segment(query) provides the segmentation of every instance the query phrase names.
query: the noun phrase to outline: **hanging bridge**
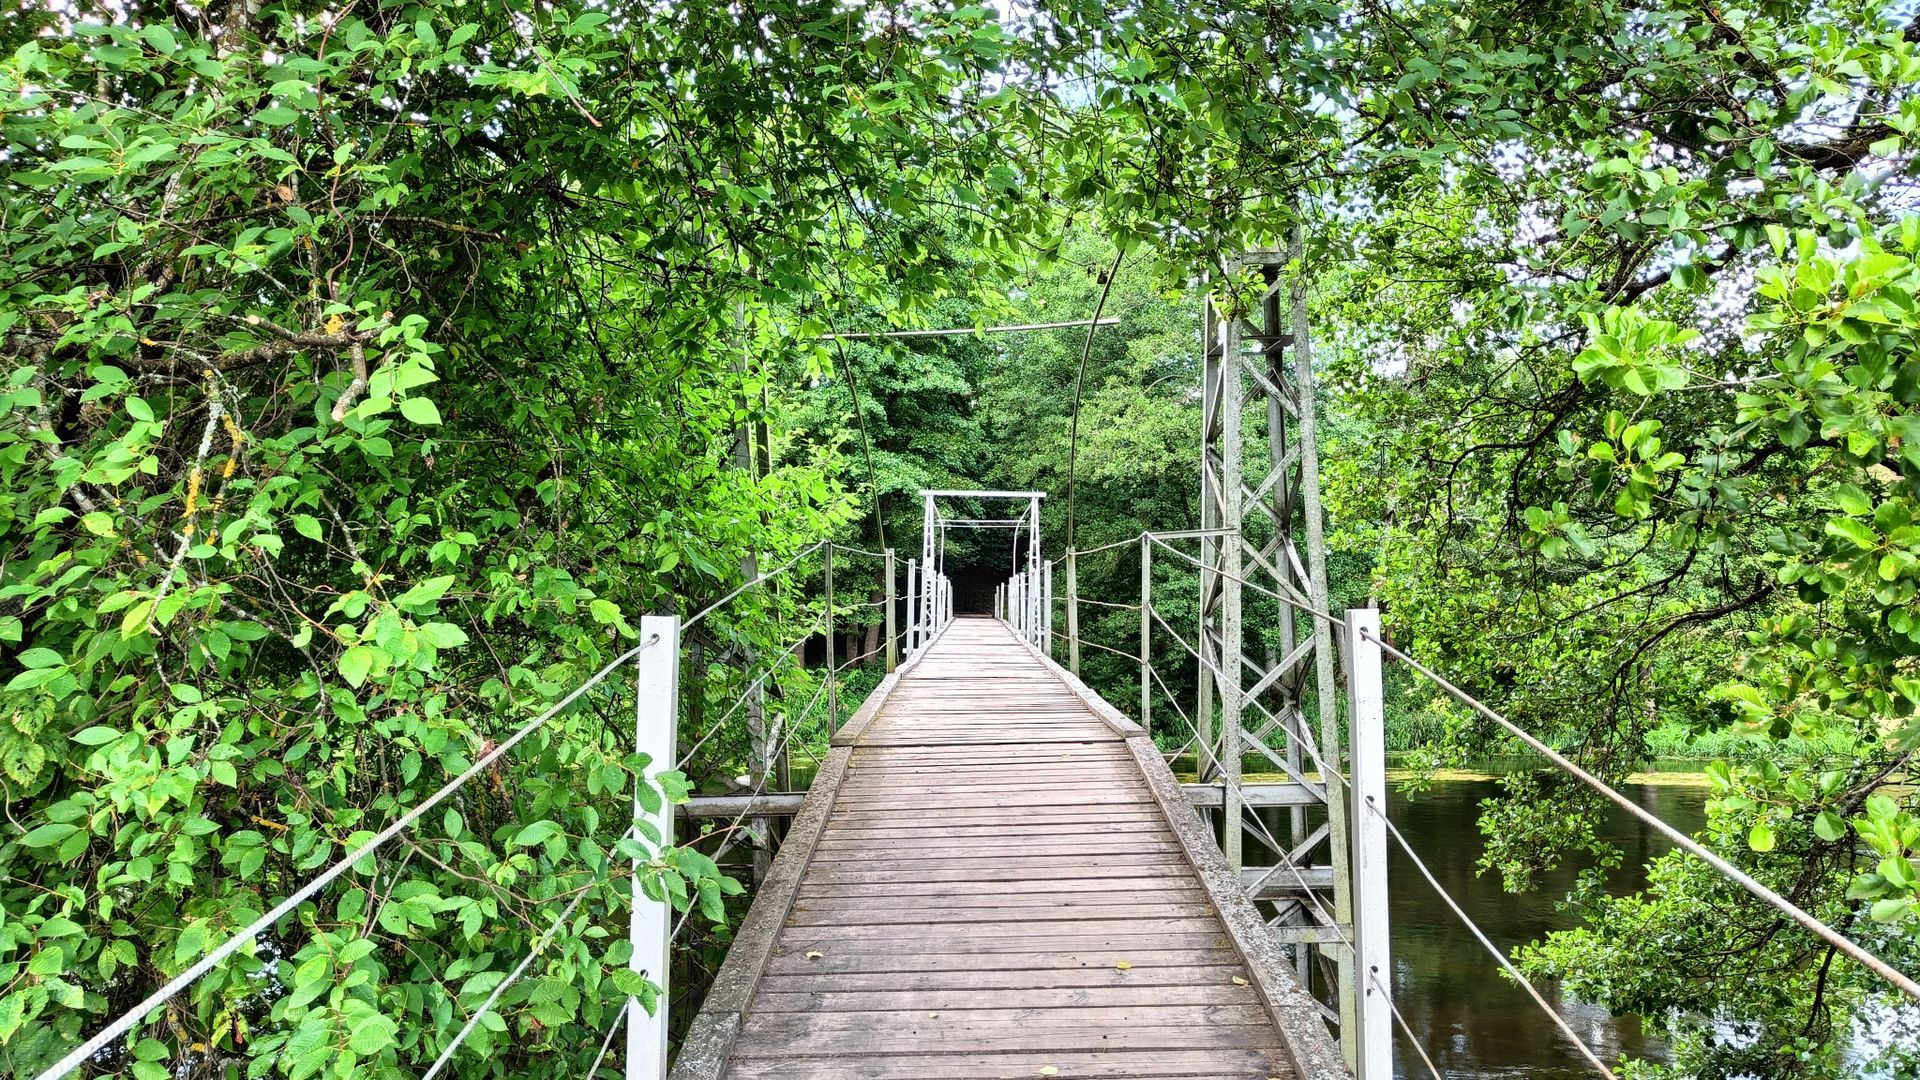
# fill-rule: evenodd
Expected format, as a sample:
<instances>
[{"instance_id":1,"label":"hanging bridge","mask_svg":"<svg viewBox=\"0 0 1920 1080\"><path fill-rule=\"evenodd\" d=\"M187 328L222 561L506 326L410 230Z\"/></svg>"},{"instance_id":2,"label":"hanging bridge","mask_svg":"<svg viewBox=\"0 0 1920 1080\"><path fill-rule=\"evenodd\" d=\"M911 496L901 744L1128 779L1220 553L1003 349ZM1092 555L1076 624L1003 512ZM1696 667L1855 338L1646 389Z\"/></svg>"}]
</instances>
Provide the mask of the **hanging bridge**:
<instances>
[{"instance_id":1,"label":"hanging bridge","mask_svg":"<svg viewBox=\"0 0 1920 1080\"><path fill-rule=\"evenodd\" d=\"M632 716L632 750L649 762L630 790L633 826L617 853L579 866L585 880L510 971L475 1001L460 997L443 1011L458 1027L427 1033L436 1058L424 1076L492 1067L471 1036L522 1001L520 985L562 926L579 917L627 924L628 968L659 992L612 1009L589 1078L615 1053L626 1080L689 1080L725 1077L1394 1077L1394 1031L1420 1075L1443 1076L1394 1007L1386 854L1392 844L1598 1076L1614 1074L1445 890L1385 813L1382 663L1398 662L1913 1000L1920 984L1663 821L1384 638L1373 609L1330 609L1320 516L1311 355L1300 284L1282 279L1287 253L1254 253L1246 261L1269 285L1253 311L1230 315L1207 303L1202 345L1201 522L1191 531L1153 532L1044 559L1039 492L925 490L919 559L816 542L765 573L748 559L738 588L692 615L641 617L637 643L483 752L445 785L317 872L133 1006L122 1008L36 1080L114 1071L185 987L273 937L285 920L384 849L562 715L587 708ZM695 907L660 884L679 824L720 820L712 861L746 842L759 888L721 968L690 1019L670 978L674 945ZM961 615L946 551L955 529L1004 530L1009 570L986 611ZM677 806L648 796L720 732L744 730L750 760L739 791L696 795ZM800 619L780 648L712 655L713 629L743 606ZM1139 698L1125 715L1077 678L1086 649L1115 653L1136 669ZM691 747L679 739L682 699L703 705L710 664L735 663L738 693L723 715L699 718ZM1077 570L1086 559L1137 560L1140 588L1134 596L1081 597ZM1133 653L1080 633L1083 605L1138 615ZM842 725L838 693L850 667L873 661L888 674ZM1192 578L1199 618L1170 619L1154 594L1176 578ZM830 747L805 791L792 790L788 753L807 750L811 731ZM871 626L866 653L839 656L839 627ZM1191 697L1168 688L1173 663L1198 685ZM1250 617L1267 629L1265 657L1248 646ZM672 1056L669 1019L691 1020ZM1264 412L1265 447L1247 445ZM1280 779L1246 778L1248 760ZM850 582L874 599L848 600Z\"/></svg>"},{"instance_id":2,"label":"hanging bridge","mask_svg":"<svg viewBox=\"0 0 1920 1080\"><path fill-rule=\"evenodd\" d=\"M1032 1077L1320 1077L1340 1072L1339 1056L1318 1013L1148 735L1052 664L1000 620L957 618L878 689L840 733L696 1021L673 1077Z\"/></svg>"}]
</instances>

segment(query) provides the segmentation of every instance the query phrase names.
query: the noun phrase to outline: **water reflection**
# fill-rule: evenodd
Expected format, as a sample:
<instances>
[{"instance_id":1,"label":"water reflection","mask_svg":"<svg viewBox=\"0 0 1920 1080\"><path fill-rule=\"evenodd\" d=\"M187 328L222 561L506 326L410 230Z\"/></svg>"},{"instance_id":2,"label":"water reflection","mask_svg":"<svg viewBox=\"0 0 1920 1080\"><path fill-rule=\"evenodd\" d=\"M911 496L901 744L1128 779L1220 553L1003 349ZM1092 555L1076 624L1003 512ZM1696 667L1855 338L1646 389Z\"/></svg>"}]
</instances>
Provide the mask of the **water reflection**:
<instances>
[{"instance_id":1,"label":"water reflection","mask_svg":"<svg viewBox=\"0 0 1920 1080\"><path fill-rule=\"evenodd\" d=\"M1390 871L1394 993L1403 1015L1446 1077L1589 1077L1592 1072L1524 992L1509 981L1394 844ZM1570 924L1553 904L1572 887L1582 862L1543 876L1536 891L1518 896L1504 892L1497 876L1477 876L1474 870L1485 846L1477 824L1479 802L1499 792L1496 782L1486 780L1437 780L1427 792L1389 794L1393 820L1433 873L1497 946L1507 950ZM1542 988L1576 1033L1607 1062L1622 1054L1662 1059L1663 1048L1643 1032L1637 1017L1612 1017L1606 1010L1562 997L1551 987ZM1645 863L1669 850L1670 844L1618 810L1609 817L1602 832L1625 852L1624 864L1610 875L1609 888L1618 893L1642 886ZM1649 810L1689 834L1704 825L1704 788L1643 783L1624 789ZM1396 1075L1411 1080L1428 1076L1424 1065L1402 1044L1396 1046Z\"/></svg>"}]
</instances>

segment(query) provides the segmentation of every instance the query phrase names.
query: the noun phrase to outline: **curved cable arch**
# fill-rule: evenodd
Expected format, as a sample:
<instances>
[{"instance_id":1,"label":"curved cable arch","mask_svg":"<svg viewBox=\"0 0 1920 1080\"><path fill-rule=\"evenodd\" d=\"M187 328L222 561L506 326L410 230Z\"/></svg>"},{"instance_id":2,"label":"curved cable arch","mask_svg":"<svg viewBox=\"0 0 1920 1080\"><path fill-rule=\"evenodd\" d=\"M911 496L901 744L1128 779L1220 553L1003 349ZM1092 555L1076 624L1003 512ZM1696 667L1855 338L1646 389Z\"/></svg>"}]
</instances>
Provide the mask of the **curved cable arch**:
<instances>
[{"instance_id":1,"label":"curved cable arch","mask_svg":"<svg viewBox=\"0 0 1920 1080\"><path fill-rule=\"evenodd\" d=\"M1076 476L1078 416L1080 409L1084 379L1093 341L1106 302L1125 256L1125 250L1118 252L1107 274L1087 332L1076 376L1070 417L1069 452L1067 487L1066 547L1071 551L1075 536L1075 482Z\"/></svg>"}]
</instances>

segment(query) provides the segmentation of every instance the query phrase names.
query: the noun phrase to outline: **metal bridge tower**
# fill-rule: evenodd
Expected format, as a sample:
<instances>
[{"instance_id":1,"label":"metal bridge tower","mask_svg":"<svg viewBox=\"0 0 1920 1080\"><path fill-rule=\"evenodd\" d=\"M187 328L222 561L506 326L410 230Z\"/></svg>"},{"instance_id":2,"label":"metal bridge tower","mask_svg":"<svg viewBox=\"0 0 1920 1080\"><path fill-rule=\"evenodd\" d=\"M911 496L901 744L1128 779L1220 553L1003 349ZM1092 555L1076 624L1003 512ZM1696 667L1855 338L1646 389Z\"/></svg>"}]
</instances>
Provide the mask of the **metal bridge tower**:
<instances>
[{"instance_id":1,"label":"metal bridge tower","mask_svg":"<svg viewBox=\"0 0 1920 1080\"><path fill-rule=\"evenodd\" d=\"M1324 621L1259 595L1264 590L1288 596L1317 611L1330 610L1315 426L1315 401L1300 231L1297 227L1286 250L1252 251L1223 267L1203 302L1202 527L1223 532L1202 539L1199 702L1202 783L1218 783L1222 848L1278 937L1292 946L1302 985L1322 959L1329 964L1340 1005L1341 1041L1350 1065L1355 1061L1355 961L1341 941L1354 939L1345 794L1315 773L1314 758L1341 769L1333 629ZM1286 776L1285 784L1241 784L1242 761L1249 757ZM1249 604L1278 608L1267 636L1249 636L1243 615ZM1249 825L1247 815L1280 813L1283 807L1287 827L1271 829L1282 851Z\"/></svg>"}]
</instances>

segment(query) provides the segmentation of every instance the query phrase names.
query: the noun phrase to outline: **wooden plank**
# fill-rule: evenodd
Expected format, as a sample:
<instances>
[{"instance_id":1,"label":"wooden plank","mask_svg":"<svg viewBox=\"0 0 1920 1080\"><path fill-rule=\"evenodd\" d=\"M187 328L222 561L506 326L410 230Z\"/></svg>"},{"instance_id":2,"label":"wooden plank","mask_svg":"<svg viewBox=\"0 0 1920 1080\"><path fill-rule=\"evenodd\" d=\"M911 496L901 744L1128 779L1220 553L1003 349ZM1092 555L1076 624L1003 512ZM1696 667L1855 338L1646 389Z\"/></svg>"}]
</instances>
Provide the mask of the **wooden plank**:
<instances>
[{"instance_id":1,"label":"wooden plank","mask_svg":"<svg viewBox=\"0 0 1920 1080\"><path fill-rule=\"evenodd\" d=\"M1198 1029L1180 1037L1184 1045L1207 1045L1209 1027L1259 1027L1265 1018L1257 999L1249 1004L1178 1004L1162 1002L1139 1005L1078 1005L1054 1003L1040 1007L993 1007L951 1010L909 1008L903 1009L832 1010L817 1014L756 1010L743 1029L743 1034L770 1033L835 1033L851 1038L921 1027L943 1030L953 1027L969 1028L1036 1023L1048 1026L1087 1028L1193 1027Z\"/></svg>"},{"instance_id":2,"label":"wooden plank","mask_svg":"<svg viewBox=\"0 0 1920 1080\"><path fill-rule=\"evenodd\" d=\"M927 1078L1040 1076L1294 1078L1283 1033L1160 798L1142 773L1126 727L1103 715L996 621L959 619L914 658L848 747L830 818L819 828L729 1047L725 1076Z\"/></svg>"},{"instance_id":3,"label":"wooden plank","mask_svg":"<svg viewBox=\"0 0 1920 1080\"><path fill-rule=\"evenodd\" d=\"M889 952L923 954L938 948L940 952L974 954L994 952L1015 953L1085 952L1128 957L1145 952L1231 949L1232 942L1223 933L1200 931L1165 932L1149 924L1120 925L1109 923L1076 927L1066 932L1035 931L1024 927L1012 932L978 933L955 927L938 937L912 938L901 935L849 944L844 938L812 935L809 927L794 927L785 935L775 955L797 955L830 949L872 955Z\"/></svg>"},{"instance_id":4,"label":"wooden plank","mask_svg":"<svg viewBox=\"0 0 1920 1080\"><path fill-rule=\"evenodd\" d=\"M1010 1009L1022 1010L1093 1007L1148 1007L1164 1004L1189 1005L1259 1005L1259 997L1250 987L1226 982L1214 984L1159 986L1056 987L1002 990L992 993L963 990L834 991L782 992L766 989L755 1001L755 1012L851 1012L889 1010L944 1011Z\"/></svg>"},{"instance_id":5,"label":"wooden plank","mask_svg":"<svg viewBox=\"0 0 1920 1080\"><path fill-rule=\"evenodd\" d=\"M1275 1080L1292 1075L1278 1053L1264 1050L1204 1050L1163 1050L1149 1060L1102 1051L1059 1053L1049 1051L923 1055L913 1058L838 1054L745 1060L736 1064L728 1075L747 1080L951 1080L956 1076L980 1080L1013 1080L1049 1075L1064 1078L1101 1078L1123 1080L1132 1078L1223 1077Z\"/></svg>"},{"instance_id":6,"label":"wooden plank","mask_svg":"<svg viewBox=\"0 0 1920 1080\"><path fill-rule=\"evenodd\" d=\"M1206 986L1235 985L1233 978L1247 978L1243 966L1220 964L1131 969L1123 972L1113 968L987 969L838 972L809 975L768 974L763 981L763 992L780 993L952 990L976 994L1014 990L1116 987L1142 987L1160 989L1177 986Z\"/></svg>"},{"instance_id":7,"label":"wooden plank","mask_svg":"<svg viewBox=\"0 0 1920 1080\"><path fill-rule=\"evenodd\" d=\"M1227 1048L1278 1048L1280 1035L1270 1022L1236 1025L1109 1028L1096 1025L1052 1024L1035 1021L969 1023L919 1017L916 1022L878 1031L847 1031L831 1029L822 1024L800 1026L798 1030L766 1029L770 1017L754 1014L746 1020L733 1048L734 1059L832 1053L881 1053L919 1056L930 1053L961 1053L987 1047L1000 1051L1035 1051L1060 1052L1116 1050L1154 1053L1176 1049Z\"/></svg>"},{"instance_id":8,"label":"wooden plank","mask_svg":"<svg viewBox=\"0 0 1920 1080\"><path fill-rule=\"evenodd\" d=\"M1025 903L986 907L911 904L900 906L866 905L856 902L797 902L789 916L786 926L840 925L856 919L868 926L923 926L929 924L985 923L1009 932L1028 922L1068 919L1095 921L1184 918L1204 918L1214 913L1207 902L1147 904L1082 904L1060 901L1050 897L1024 897Z\"/></svg>"}]
</instances>

